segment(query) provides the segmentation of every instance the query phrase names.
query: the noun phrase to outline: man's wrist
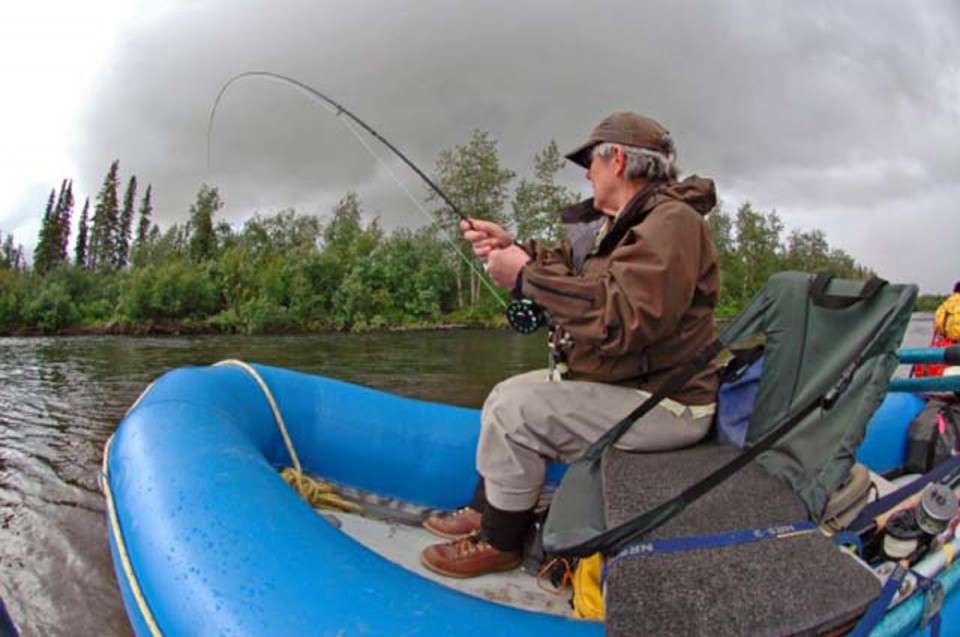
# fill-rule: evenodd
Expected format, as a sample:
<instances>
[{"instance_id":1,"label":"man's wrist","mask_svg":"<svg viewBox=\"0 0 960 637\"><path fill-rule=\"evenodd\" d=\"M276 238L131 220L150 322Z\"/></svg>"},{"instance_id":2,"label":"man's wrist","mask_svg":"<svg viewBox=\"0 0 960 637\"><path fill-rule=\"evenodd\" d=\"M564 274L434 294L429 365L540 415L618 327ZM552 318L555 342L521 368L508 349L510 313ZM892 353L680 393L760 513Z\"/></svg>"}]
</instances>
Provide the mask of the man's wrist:
<instances>
[{"instance_id":1,"label":"man's wrist","mask_svg":"<svg viewBox=\"0 0 960 637\"><path fill-rule=\"evenodd\" d=\"M511 294L513 298L518 300L523 298L522 290L523 284L523 274L525 266L518 271Z\"/></svg>"}]
</instances>

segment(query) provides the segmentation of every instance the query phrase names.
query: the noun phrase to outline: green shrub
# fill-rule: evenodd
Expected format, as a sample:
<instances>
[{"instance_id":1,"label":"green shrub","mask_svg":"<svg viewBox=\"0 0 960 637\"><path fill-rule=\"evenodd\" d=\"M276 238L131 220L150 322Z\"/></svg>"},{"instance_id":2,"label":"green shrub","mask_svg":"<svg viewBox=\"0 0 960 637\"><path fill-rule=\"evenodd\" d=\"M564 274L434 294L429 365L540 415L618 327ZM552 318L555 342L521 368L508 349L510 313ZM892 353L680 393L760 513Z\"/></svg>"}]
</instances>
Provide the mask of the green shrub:
<instances>
[{"instance_id":1,"label":"green shrub","mask_svg":"<svg viewBox=\"0 0 960 637\"><path fill-rule=\"evenodd\" d=\"M205 268L183 261L171 261L157 265L151 265L133 272L121 296L121 306L124 317L132 321L200 319L216 314L220 308L219 294Z\"/></svg>"},{"instance_id":2,"label":"green shrub","mask_svg":"<svg viewBox=\"0 0 960 637\"><path fill-rule=\"evenodd\" d=\"M24 326L23 308L27 293L27 275L7 269L0 269L0 333L9 333Z\"/></svg>"},{"instance_id":3,"label":"green shrub","mask_svg":"<svg viewBox=\"0 0 960 637\"><path fill-rule=\"evenodd\" d=\"M27 301L24 311L24 319L27 324L40 330L45 333L52 333L73 323L76 314L76 310L68 287L64 282L49 278L44 280L39 289L38 293Z\"/></svg>"}]
</instances>

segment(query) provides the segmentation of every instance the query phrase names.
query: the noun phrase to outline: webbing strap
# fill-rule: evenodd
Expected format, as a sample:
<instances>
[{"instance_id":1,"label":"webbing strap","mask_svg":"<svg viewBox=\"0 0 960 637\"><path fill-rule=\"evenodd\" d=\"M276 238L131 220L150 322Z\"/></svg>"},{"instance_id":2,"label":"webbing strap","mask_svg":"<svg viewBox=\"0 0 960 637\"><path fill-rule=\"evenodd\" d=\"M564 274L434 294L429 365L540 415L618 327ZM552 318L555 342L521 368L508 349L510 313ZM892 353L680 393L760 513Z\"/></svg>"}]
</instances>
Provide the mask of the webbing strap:
<instances>
[{"instance_id":1,"label":"webbing strap","mask_svg":"<svg viewBox=\"0 0 960 637\"><path fill-rule=\"evenodd\" d=\"M819 529L818 525L809 521L801 521L796 523L776 525L752 529L746 529L721 533L642 542L638 542L628 546L613 557L609 564L613 564L622 559L651 556L659 554L711 548L718 548L775 539L783 539L808 534ZM846 546L856 549L858 554L862 554L862 543L856 534L848 532L841 532L829 536L837 546Z\"/></svg>"},{"instance_id":2,"label":"webbing strap","mask_svg":"<svg viewBox=\"0 0 960 637\"><path fill-rule=\"evenodd\" d=\"M887 580L878 597L869 607L853 631L849 632L849 637L867 637L885 615L887 609L901 585L908 571L907 567L902 562L898 564Z\"/></svg>"},{"instance_id":3,"label":"webbing strap","mask_svg":"<svg viewBox=\"0 0 960 637\"><path fill-rule=\"evenodd\" d=\"M637 542L628 546L615 555L603 566L601 582L605 581L609 568L622 560L647 557L656 555L696 550L721 548L770 540L786 539L809 534L820 531L818 525L810 521L798 521L800 522L696 536ZM853 545L857 550L859 555L862 551L862 546L858 537L851 533L837 533L830 537L837 546Z\"/></svg>"},{"instance_id":4,"label":"webbing strap","mask_svg":"<svg viewBox=\"0 0 960 637\"><path fill-rule=\"evenodd\" d=\"M935 578L927 577L908 567L906 561L900 561L885 583L878 598L871 604L853 631L849 632L849 637L867 637L885 616L890 605L908 573L916 579L917 585L917 590L924 594L924 604L918 628L922 630L929 625L931 637L939 637L941 625L940 613L945 597L945 593L942 584Z\"/></svg>"},{"instance_id":5,"label":"webbing strap","mask_svg":"<svg viewBox=\"0 0 960 637\"><path fill-rule=\"evenodd\" d=\"M611 563L615 563L623 559L646 557L660 554L734 546L768 540L782 539L815 532L818 527L814 522L802 521L795 523L778 525L753 529L746 529L713 534L658 540L641 541L628 546L612 557Z\"/></svg>"},{"instance_id":6,"label":"webbing strap","mask_svg":"<svg viewBox=\"0 0 960 637\"><path fill-rule=\"evenodd\" d=\"M915 571L910 571L917 579L919 588L924 594L924 603L922 615L918 626L921 630L930 625L930 637L939 637L941 622L940 614L945 598L945 592L941 583L935 578L928 578Z\"/></svg>"},{"instance_id":7,"label":"webbing strap","mask_svg":"<svg viewBox=\"0 0 960 637\"><path fill-rule=\"evenodd\" d=\"M703 549L727 547L769 540L782 539L808 534L817 531L817 525L807 520L794 523L697 536L639 542L628 546L604 563L601 573L601 589L605 583L610 568L621 560L645 557L661 554Z\"/></svg>"},{"instance_id":8,"label":"webbing strap","mask_svg":"<svg viewBox=\"0 0 960 637\"><path fill-rule=\"evenodd\" d=\"M840 531L831 536L835 544L839 546L845 546L854 549L857 555L863 557L863 544L860 538L856 533L849 531Z\"/></svg>"}]
</instances>

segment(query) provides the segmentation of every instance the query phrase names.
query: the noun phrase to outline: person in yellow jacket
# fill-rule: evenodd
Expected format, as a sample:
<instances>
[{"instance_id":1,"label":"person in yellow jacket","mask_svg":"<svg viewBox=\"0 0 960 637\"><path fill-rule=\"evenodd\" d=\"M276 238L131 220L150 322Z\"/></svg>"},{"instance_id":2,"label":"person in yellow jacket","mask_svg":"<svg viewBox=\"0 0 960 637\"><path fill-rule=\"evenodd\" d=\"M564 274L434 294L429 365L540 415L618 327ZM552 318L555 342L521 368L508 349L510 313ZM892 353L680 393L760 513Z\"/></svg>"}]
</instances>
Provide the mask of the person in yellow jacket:
<instances>
[{"instance_id":1,"label":"person in yellow jacket","mask_svg":"<svg viewBox=\"0 0 960 637\"><path fill-rule=\"evenodd\" d=\"M960 281L954 285L954 293L941 304L936 311L935 318L936 331L944 337L954 342L960 342Z\"/></svg>"}]
</instances>

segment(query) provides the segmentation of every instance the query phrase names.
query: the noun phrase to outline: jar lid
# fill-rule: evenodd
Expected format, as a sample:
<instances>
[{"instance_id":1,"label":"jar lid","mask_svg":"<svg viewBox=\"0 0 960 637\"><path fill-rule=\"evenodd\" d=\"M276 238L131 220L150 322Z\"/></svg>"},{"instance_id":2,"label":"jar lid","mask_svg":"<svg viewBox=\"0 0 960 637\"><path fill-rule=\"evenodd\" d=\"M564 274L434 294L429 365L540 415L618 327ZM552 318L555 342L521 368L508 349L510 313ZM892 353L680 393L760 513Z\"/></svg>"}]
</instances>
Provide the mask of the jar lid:
<instances>
[{"instance_id":1,"label":"jar lid","mask_svg":"<svg viewBox=\"0 0 960 637\"><path fill-rule=\"evenodd\" d=\"M921 529L932 535L936 535L944 531L949 523L958 513L958 504L957 497L950 488L942 484L931 484L924 490L921 502L916 511L917 523Z\"/></svg>"},{"instance_id":2,"label":"jar lid","mask_svg":"<svg viewBox=\"0 0 960 637\"><path fill-rule=\"evenodd\" d=\"M899 511L889 519L885 528L887 534L899 539L906 540L920 538L922 531L916 521L916 516L913 509Z\"/></svg>"}]
</instances>

